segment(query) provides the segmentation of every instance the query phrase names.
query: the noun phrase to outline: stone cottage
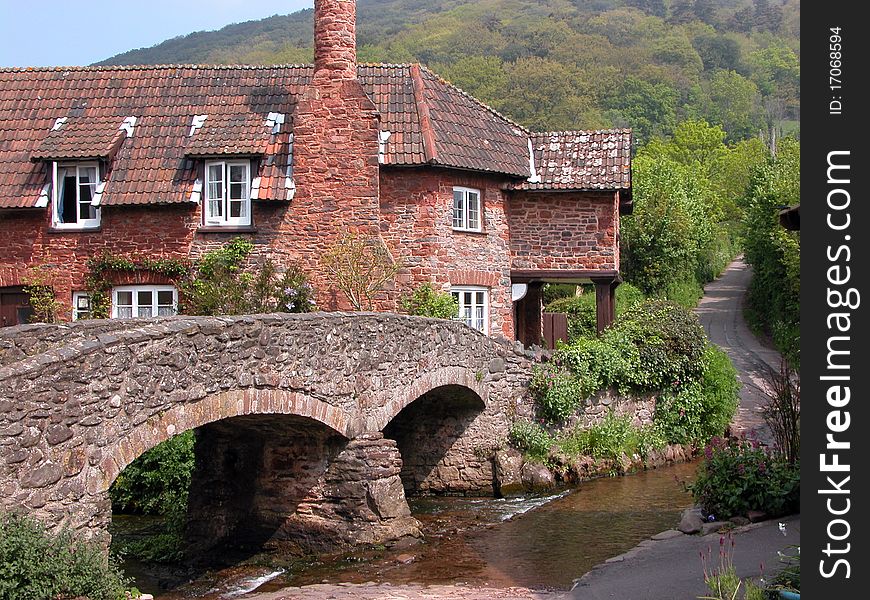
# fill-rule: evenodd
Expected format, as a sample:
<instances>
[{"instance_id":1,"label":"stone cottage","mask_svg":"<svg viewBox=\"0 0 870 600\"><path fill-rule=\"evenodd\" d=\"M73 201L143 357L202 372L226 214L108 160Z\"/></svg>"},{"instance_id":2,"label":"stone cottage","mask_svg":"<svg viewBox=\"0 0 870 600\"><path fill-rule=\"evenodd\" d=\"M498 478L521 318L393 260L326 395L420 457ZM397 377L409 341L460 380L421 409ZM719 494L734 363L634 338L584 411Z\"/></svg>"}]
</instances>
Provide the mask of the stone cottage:
<instances>
[{"instance_id":1,"label":"stone cottage","mask_svg":"<svg viewBox=\"0 0 870 600\"><path fill-rule=\"evenodd\" d=\"M380 300L379 309L394 310L399 296L425 281L458 297L461 319L483 332L533 344L541 341L541 286L547 282L595 283L600 328L613 320L613 292L619 281L619 219L631 209L630 130L530 132L419 65L356 64L354 0L315 0L315 65L0 68L0 323L11 326L28 318L27 296L21 290L29 267L55 264L54 294L70 307L69 319L88 317L87 258L105 251L132 257L195 257L239 235L252 240L259 256L270 256L278 265L299 264L312 279L322 308L343 307L318 261L345 231L379 237L402 267L394 286ZM111 293L113 317L173 314L179 298L171 280L151 273L146 277L117 276Z\"/></svg>"}]
</instances>

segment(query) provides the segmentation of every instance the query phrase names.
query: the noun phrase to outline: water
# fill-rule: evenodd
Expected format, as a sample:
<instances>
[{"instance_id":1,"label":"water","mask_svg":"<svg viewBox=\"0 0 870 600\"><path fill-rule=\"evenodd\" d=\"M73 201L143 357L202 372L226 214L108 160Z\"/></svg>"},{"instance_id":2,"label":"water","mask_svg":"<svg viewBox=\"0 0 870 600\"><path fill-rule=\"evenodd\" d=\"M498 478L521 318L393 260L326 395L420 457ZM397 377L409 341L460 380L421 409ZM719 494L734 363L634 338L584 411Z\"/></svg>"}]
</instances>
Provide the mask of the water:
<instances>
[{"instance_id":1,"label":"water","mask_svg":"<svg viewBox=\"0 0 870 600\"><path fill-rule=\"evenodd\" d=\"M258 556L245 565L197 576L194 582L167 593L142 585L138 586L161 600L238 598L255 589L259 592L274 591L289 585L375 581L399 584L458 584L525 587L543 590L568 590L576 579L609 558L625 552L655 533L677 526L681 511L693 502L682 486L693 478L697 463L688 463L622 477L603 478L584 483L574 489L546 495L496 499L450 497L411 499L413 514L421 521L427 538L421 544L357 550L349 554L301 563L282 563L274 557Z\"/></svg>"}]
</instances>

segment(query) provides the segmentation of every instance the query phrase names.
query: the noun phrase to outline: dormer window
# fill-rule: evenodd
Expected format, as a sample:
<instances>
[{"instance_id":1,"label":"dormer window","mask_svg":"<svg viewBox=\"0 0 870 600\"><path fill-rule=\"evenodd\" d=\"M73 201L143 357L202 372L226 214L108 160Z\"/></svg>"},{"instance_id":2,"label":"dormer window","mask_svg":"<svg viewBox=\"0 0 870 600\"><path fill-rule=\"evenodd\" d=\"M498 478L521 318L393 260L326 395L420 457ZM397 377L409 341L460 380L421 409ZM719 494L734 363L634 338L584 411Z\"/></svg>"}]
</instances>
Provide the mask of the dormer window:
<instances>
[{"instance_id":1,"label":"dormer window","mask_svg":"<svg viewBox=\"0 0 870 600\"><path fill-rule=\"evenodd\" d=\"M57 228L74 229L97 228L100 224L100 208L94 203L99 183L99 163L85 163L59 164L55 162L53 166L53 192L52 196L53 212L53 226Z\"/></svg>"},{"instance_id":2,"label":"dormer window","mask_svg":"<svg viewBox=\"0 0 870 600\"><path fill-rule=\"evenodd\" d=\"M205 188L203 198L204 225L209 226L251 226L251 212L250 191L251 187L250 170L250 161L208 161L205 165Z\"/></svg>"}]
</instances>

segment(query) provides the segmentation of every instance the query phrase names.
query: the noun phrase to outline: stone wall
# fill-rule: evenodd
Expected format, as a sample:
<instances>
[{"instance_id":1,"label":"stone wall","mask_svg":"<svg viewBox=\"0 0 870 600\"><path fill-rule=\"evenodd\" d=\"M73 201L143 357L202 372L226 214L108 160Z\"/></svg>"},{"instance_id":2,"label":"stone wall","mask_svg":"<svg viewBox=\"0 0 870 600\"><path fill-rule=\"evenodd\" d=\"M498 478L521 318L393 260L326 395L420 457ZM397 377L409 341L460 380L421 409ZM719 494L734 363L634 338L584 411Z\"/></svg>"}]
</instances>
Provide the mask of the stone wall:
<instances>
[{"instance_id":1,"label":"stone wall","mask_svg":"<svg viewBox=\"0 0 870 600\"><path fill-rule=\"evenodd\" d=\"M616 193L577 192L547 193L513 192L509 198L507 212L510 231L510 245L513 270L539 269L546 270L590 270L595 269L619 271L618 238L619 216Z\"/></svg>"},{"instance_id":2,"label":"stone wall","mask_svg":"<svg viewBox=\"0 0 870 600\"><path fill-rule=\"evenodd\" d=\"M437 289L446 291L452 286L467 285L487 287L490 292L490 333L514 340L511 293L509 236L505 208L504 178L447 169L382 168L380 203L382 236L393 254L404 266L397 279L401 290L408 291L422 283L429 282ZM453 186L480 189L483 215L481 232L456 231L452 228Z\"/></svg>"},{"instance_id":3,"label":"stone wall","mask_svg":"<svg viewBox=\"0 0 870 600\"><path fill-rule=\"evenodd\" d=\"M183 431L246 415L295 415L316 428L347 440L379 434L407 407L433 390L447 386L463 387L465 396L479 399L475 413L465 414L457 441L433 464L445 467L466 464L459 472L477 473L460 485L470 489L469 481L491 482L491 467L480 462L479 452L498 446L506 437L510 414L529 410L526 390L531 368L531 358L510 344L484 336L461 323L378 313L316 313L299 315L266 315L222 318L176 317L151 321L129 320L125 328L85 335L85 325L58 326L78 332L67 345L52 345L46 350L0 367L0 507L27 510L54 525L63 524L102 536L111 514L106 491L122 469L146 450ZM429 491L451 491L444 469L439 478L426 480ZM376 483L394 476L372 469L370 484L389 488L399 482ZM392 449L373 453L382 460L399 474ZM317 451L328 456L331 443L323 442ZM10 329L11 334L28 332L28 326ZM46 340L48 326L34 329Z\"/></svg>"}]
</instances>

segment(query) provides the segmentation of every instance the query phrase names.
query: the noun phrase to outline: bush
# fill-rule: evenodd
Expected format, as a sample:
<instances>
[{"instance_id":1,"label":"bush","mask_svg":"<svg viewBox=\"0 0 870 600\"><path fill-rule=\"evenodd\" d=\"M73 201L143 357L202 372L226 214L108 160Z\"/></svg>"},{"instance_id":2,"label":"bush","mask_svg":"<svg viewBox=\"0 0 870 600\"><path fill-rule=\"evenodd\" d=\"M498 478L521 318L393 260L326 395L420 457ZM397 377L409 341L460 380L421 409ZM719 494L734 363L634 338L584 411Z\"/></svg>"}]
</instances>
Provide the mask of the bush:
<instances>
[{"instance_id":1,"label":"bush","mask_svg":"<svg viewBox=\"0 0 870 600\"><path fill-rule=\"evenodd\" d=\"M0 514L0 598L22 600L41 600L86 597L90 600L123 600L128 582L112 557L107 558L99 545L89 542L77 541L68 529L56 534L49 533L42 524L30 518L10 513Z\"/></svg>"},{"instance_id":2,"label":"bush","mask_svg":"<svg viewBox=\"0 0 870 600\"><path fill-rule=\"evenodd\" d=\"M420 285L411 293L402 297L400 301L401 308L409 315L446 319L452 319L457 317L459 310L456 298L450 293L436 291L429 282Z\"/></svg>"},{"instance_id":3,"label":"bush","mask_svg":"<svg viewBox=\"0 0 870 600\"><path fill-rule=\"evenodd\" d=\"M579 381L573 374L555 365L548 364L535 367L530 385L530 390L535 400L539 417L550 423L561 423L574 413L583 397Z\"/></svg>"},{"instance_id":4,"label":"bush","mask_svg":"<svg viewBox=\"0 0 870 600\"><path fill-rule=\"evenodd\" d=\"M561 298L549 303L543 311L551 313L566 313L568 317L568 334L569 342L574 342L583 337L591 337L597 335L596 301L594 290L587 289L581 295ZM641 290L630 284L624 284L617 287L615 297L615 308L617 317L645 298Z\"/></svg>"},{"instance_id":5,"label":"bush","mask_svg":"<svg viewBox=\"0 0 870 600\"><path fill-rule=\"evenodd\" d=\"M124 469L116 479L109 491L114 511L147 514L169 515L180 506L186 509L188 492L194 461L194 438L193 431L187 431L171 438L144 453Z\"/></svg>"},{"instance_id":6,"label":"bush","mask_svg":"<svg viewBox=\"0 0 870 600\"><path fill-rule=\"evenodd\" d=\"M532 460L538 462L544 462L554 441L550 434L540 425L526 420L518 420L513 423L508 436L510 442Z\"/></svg>"},{"instance_id":7,"label":"bush","mask_svg":"<svg viewBox=\"0 0 870 600\"><path fill-rule=\"evenodd\" d=\"M663 448L667 443L654 426L639 427L633 424L630 416L616 416L613 412L609 412L602 421L585 429L577 428L558 441L557 445L561 451L570 456L579 456L583 455L614 460L619 460L623 455L630 457L636 455L646 458L652 450Z\"/></svg>"},{"instance_id":8,"label":"bush","mask_svg":"<svg viewBox=\"0 0 870 600\"><path fill-rule=\"evenodd\" d=\"M577 343L563 347L555 354L554 361L564 365L583 381L582 388L586 394L608 387L614 387L622 393L630 391L645 392L669 389L700 377L702 370L702 360L707 344L706 336L696 316L688 310L672 303L655 300L647 300L626 310L598 340L581 339Z\"/></svg>"},{"instance_id":9,"label":"bush","mask_svg":"<svg viewBox=\"0 0 870 600\"><path fill-rule=\"evenodd\" d=\"M686 382L662 394L656 404L655 420L669 442L684 444L705 444L713 437L724 433L734 415L739 403L739 385L736 375L736 371L727 355L719 348L709 344L705 351L702 363L702 375L699 380Z\"/></svg>"},{"instance_id":10,"label":"bush","mask_svg":"<svg viewBox=\"0 0 870 600\"><path fill-rule=\"evenodd\" d=\"M744 515L750 510L762 511L773 517L790 513L799 508L800 474L799 464L790 464L768 453L756 443L743 440L715 438L705 449L705 458L698 472L695 482L687 487L706 515L713 515L720 520L740 515Z\"/></svg>"},{"instance_id":11,"label":"bush","mask_svg":"<svg viewBox=\"0 0 870 600\"><path fill-rule=\"evenodd\" d=\"M307 312L315 308L314 291L301 269L292 265L281 274L270 259L255 267L245 265L255 245L242 238L235 238L220 248L206 253L196 264L192 276L181 283L181 312L185 314L214 316L279 312Z\"/></svg>"}]
</instances>

